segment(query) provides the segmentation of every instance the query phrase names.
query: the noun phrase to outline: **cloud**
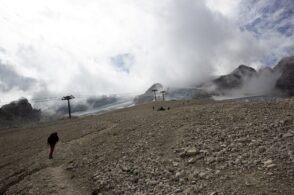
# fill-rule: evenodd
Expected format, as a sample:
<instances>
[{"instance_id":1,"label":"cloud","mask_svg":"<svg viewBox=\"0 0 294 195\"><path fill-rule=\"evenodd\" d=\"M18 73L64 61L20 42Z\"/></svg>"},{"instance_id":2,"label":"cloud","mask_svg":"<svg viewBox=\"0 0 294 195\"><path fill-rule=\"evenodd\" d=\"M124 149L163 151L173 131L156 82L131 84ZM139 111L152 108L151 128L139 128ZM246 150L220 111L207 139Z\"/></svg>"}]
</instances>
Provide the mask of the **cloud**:
<instances>
[{"instance_id":1,"label":"cloud","mask_svg":"<svg viewBox=\"0 0 294 195\"><path fill-rule=\"evenodd\" d=\"M272 65L276 63L283 57L294 54L294 47L292 43L294 39L294 5L293 1L285 0L280 0L248 1L242 0L240 7L240 17L238 19L239 26L244 30L252 33L264 46L269 48L262 60L266 65Z\"/></svg>"},{"instance_id":2,"label":"cloud","mask_svg":"<svg viewBox=\"0 0 294 195\"><path fill-rule=\"evenodd\" d=\"M0 97L1 95L0 102L0 106L7 103L11 102L11 101L21 97L31 97L35 92L39 90L42 85L44 85L44 83L42 83L33 78L21 75L21 74L14 69L14 67L9 64L4 63L0 60Z\"/></svg>"},{"instance_id":3,"label":"cloud","mask_svg":"<svg viewBox=\"0 0 294 195\"><path fill-rule=\"evenodd\" d=\"M174 83L182 82L183 85L198 83L216 74L224 74L234 69L236 65L244 63L250 65L256 63L264 53L264 49L258 40L247 32L243 32L236 26L234 22L220 13L212 11L206 5L203 1L183 0L185 1L174 1L170 6L170 11L166 19L167 29L167 39L166 54L172 57L170 64L173 64L174 74L170 75L170 80ZM166 66L167 70L171 67ZM179 76L177 79L175 75Z\"/></svg>"},{"instance_id":4,"label":"cloud","mask_svg":"<svg viewBox=\"0 0 294 195\"><path fill-rule=\"evenodd\" d=\"M121 93L142 93L153 83L159 82L169 86L193 86L216 75L228 73L240 64L247 64L256 68L266 65L271 65L281 58L293 52L293 12L291 12L292 1L249 1L242 0L234 1L222 0L218 1L206 0L164 0L160 1L152 0L124 0L120 1L112 0L88 0L83 2L74 0L28 0L24 2L20 0L3 0L0 7L1 14L0 19L0 58L5 61L23 77L32 78L42 85L34 90L29 90L30 96L59 95L75 94L80 95L91 95ZM9 97L23 95L10 92Z\"/></svg>"},{"instance_id":5,"label":"cloud","mask_svg":"<svg viewBox=\"0 0 294 195\"><path fill-rule=\"evenodd\" d=\"M3 64L0 60L0 91L3 92L8 92L14 88L19 89L17 90L27 91L33 87L36 83L37 81L31 78L22 76L15 72L12 67L5 64Z\"/></svg>"},{"instance_id":6,"label":"cloud","mask_svg":"<svg viewBox=\"0 0 294 195\"><path fill-rule=\"evenodd\" d=\"M132 54L124 53L126 54L119 54L115 56L110 58L112 65L120 72L122 72L129 73L130 71L131 66L134 64L134 56L130 55Z\"/></svg>"}]
</instances>

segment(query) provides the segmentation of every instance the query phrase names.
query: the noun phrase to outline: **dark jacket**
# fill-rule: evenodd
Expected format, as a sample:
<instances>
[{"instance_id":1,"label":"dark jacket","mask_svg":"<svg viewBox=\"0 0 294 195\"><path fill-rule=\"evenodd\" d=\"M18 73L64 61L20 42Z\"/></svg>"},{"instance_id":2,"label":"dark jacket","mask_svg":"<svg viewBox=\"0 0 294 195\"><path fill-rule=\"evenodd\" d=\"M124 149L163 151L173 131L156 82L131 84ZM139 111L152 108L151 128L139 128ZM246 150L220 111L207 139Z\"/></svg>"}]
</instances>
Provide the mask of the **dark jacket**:
<instances>
[{"instance_id":1,"label":"dark jacket","mask_svg":"<svg viewBox=\"0 0 294 195\"><path fill-rule=\"evenodd\" d=\"M59 138L56 132L54 133L52 133L48 138L47 143L50 145L55 145L59 140Z\"/></svg>"}]
</instances>

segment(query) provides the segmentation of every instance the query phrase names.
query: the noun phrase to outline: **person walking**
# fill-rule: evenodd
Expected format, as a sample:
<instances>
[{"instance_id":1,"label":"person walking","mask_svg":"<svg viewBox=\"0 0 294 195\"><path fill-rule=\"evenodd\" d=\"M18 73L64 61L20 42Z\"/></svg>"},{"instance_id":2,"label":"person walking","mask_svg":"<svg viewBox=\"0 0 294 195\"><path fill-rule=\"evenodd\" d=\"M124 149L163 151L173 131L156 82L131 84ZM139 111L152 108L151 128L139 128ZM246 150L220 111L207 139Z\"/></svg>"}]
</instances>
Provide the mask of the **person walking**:
<instances>
[{"instance_id":1,"label":"person walking","mask_svg":"<svg viewBox=\"0 0 294 195\"><path fill-rule=\"evenodd\" d=\"M53 154L56 143L59 141L59 136L58 138L57 132L52 133L48 138L47 141L48 145L50 145L49 159L52 159L53 158Z\"/></svg>"}]
</instances>

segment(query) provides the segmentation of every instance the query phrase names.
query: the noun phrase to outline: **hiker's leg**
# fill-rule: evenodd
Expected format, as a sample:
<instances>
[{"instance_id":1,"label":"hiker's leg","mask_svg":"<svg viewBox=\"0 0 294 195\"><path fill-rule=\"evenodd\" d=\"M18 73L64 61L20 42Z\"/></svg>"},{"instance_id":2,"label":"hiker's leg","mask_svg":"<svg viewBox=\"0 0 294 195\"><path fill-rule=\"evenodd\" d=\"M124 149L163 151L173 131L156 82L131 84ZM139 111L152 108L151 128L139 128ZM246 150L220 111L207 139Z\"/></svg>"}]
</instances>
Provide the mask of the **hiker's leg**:
<instances>
[{"instance_id":1,"label":"hiker's leg","mask_svg":"<svg viewBox=\"0 0 294 195\"><path fill-rule=\"evenodd\" d=\"M51 144L53 145L50 145L50 148L49 159L52 159L53 157L53 153L55 145Z\"/></svg>"}]
</instances>

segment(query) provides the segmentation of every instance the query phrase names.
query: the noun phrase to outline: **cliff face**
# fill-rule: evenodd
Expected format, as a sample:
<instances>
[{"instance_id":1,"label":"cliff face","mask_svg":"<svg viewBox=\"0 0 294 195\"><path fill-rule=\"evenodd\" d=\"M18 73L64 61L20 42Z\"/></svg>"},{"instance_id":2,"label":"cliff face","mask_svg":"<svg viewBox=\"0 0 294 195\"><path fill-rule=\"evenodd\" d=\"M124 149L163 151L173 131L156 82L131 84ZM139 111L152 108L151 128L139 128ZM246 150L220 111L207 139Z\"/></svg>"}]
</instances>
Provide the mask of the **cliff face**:
<instances>
[{"instance_id":1,"label":"cliff face","mask_svg":"<svg viewBox=\"0 0 294 195\"><path fill-rule=\"evenodd\" d=\"M288 95L290 96L294 96L294 56L293 56L282 59L276 66L275 65L274 71L279 72L281 75L277 81L276 86L276 88L284 92Z\"/></svg>"},{"instance_id":2,"label":"cliff face","mask_svg":"<svg viewBox=\"0 0 294 195\"><path fill-rule=\"evenodd\" d=\"M242 87L242 86L246 80L250 79L253 77L257 76L257 74L256 70L250 67L243 65L241 65L231 73L230 74L221 76L213 81L213 82L216 86L216 90L218 91L229 90L238 88Z\"/></svg>"},{"instance_id":3,"label":"cliff face","mask_svg":"<svg viewBox=\"0 0 294 195\"><path fill-rule=\"evenodd\" d=\"M241 95L251 96L268 95L283 95L294 96L294 56L290 57L284 58L272 69L268 67L264 68L257 71L250 67L244 65L240 65L239 67L229 74L221 76L203 85L212 93L218 95L225 95L237 93Z\"/></svg>"},{"instance_id":4,"label":"cliff face","mask_svg":"<svg viewBox=\"0 0 294 195\"><path fill-rule=\"evenodd\" d=\"M39 120L41 116L41 111L39 110L33 109L33 108L27 99L24 98L17 101L12 102L1 107L0 110L0 118L6 120L24 119L27 120Z\"/></svg>"}]
</instances>

